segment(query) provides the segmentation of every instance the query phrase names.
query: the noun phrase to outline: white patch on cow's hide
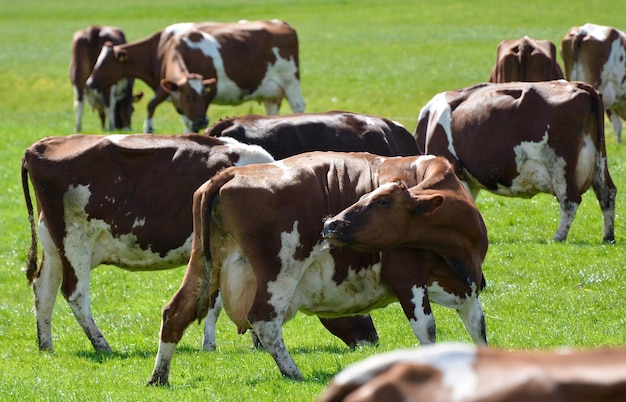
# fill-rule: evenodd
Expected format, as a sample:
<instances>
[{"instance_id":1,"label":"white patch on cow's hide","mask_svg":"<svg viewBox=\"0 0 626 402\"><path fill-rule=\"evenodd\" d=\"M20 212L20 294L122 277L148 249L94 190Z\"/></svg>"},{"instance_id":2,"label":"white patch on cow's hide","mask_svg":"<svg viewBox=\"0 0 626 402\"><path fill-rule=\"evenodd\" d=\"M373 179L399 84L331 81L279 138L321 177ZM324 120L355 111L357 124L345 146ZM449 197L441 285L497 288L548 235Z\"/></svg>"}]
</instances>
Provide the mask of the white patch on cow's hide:
<instances>
[{"instance_id":1,"label":"white patch on cow's hide","mask_svg":"<svg viewBox=\"0 0 626 402\"><path fill-rule=\"evenodd\" d=\"M92 268L104 263L111 264L130 270L149 270L168 269L182 264L188 260L191 247L192 233L187 239L184 244L177 248L169 251L164 258L158 253L143 249L138 245L136 235L129 233L115 238L112 234L111 226L102 220L89 218L85 210L91 195L88 185L69 186L63 197L64 205L64 221L66 225L66 233L63 242L66 257L75 269L80 269L85 267ZM137 217L135 221L135 226L145 224L145 218Z\"/></svg>"},{"instance_id":2,"label":"white patch on cow's hide","mask_svg":"<svg viewBox=\"0 0 626 402\"><path fill-rule=\"evenodd\" d=\"M171 35L175 35L180 33L185 32L195 27L195 23L189 22L185 22L183 23L177 23L167 26L164 30L164 32Z\"/></svg>"},{"instance_id":3,"label":"white patch on cow's hide","mask_svg":"<svg viewBox=\"0 0 626 402\"><path fill-rule=\"evenodd\" d=\"M579 189L586 188L593 179L594 173L596 166L596 158L597 150L592 140L590 135L583 135L583 146L579 152L576 168L576 183Z\"/></svg>"},{"instance_id":4,"label":"white patch on cow's hide","mask_svg":"<svg viewBox=\"0 0 626 402\"><path fill-rule=\"evenodd\" d=\"M204 86L201 79L193 78L188 80L189 85L198 95L202 95L204 92Z\"/></svg>"},{"instance_id":5,"label":"white patch on cow's hide","mask_svg":"<svg viewBox=\"0 0 626 402\"><path fill-rule=\"evenodd\" d=\"M353 314L363 314L375 308L384 307L395 300L395 296L386 285L381 282L380 273L381 263L358 270L350 269L346 278L342 283L338 284L333 281L333 276L335 272L335 264L329 248L321 241L313 247L312 252L303 260L297 260L293 257L300 246L300 235L298 231L298 222L296 221L291 232L282 232L281 237L281 249L279 253L279 258L281 262L281 270L275 281L268 283L268 290L271 295L269 302L273 305L276 310L285 312L285 321L299 310L307 314L317 314L324 317L335 317Z\"/></svg>"},{"instance_id":6,"label":"white patch on cow's hide","mask_svg":"<svg viewBox=\"0 0 626 402\"><path fill-rule=\"evenodd\" d=\"M451 124L452 120L451 116L452 112L451 108L445 97L445 93L439 93L430 100L425 107L421 109L418 119L418 122L422 120L426 113L430 112L428 124L428 132L433 132L434 124L439 124L445 131L448 142L448 151L456 158L458 158L454 147L452 133ZM428 145L428 138L426 138L426 148Z\"/></svg>"},{"instance_id":7,"label":"white patch on cow's hide","mask_svg":"<svg viewBox=\"0 0 626 402\"><path fill-rule=\"evenodd\" d=\"M333 383L345 387L351 385L362 385L373 379L375 375L388 369L398 362L412 363L418 365L427 365L442 372L442 383L452 390L452 401L460 401L471 396L475 396L478 378L473 366L477 357L477 349L472 345L457 343L442 343L444 344L429 345L416 349L399 350L375 355L345 368L333 379Z\"/></svg>"},{"instance_id":8,"label":"white patch on cow's hide","mask_svg":"<svg viewBox=\"0 0 626 402\"><path fill-rule=\"evenodd\" d=\"M128 135L124 134L114 134L106 136L106 139L113 143L117 144L121 143L124 139L128 137Z\"/></svg>"},{"instance_id":9,"label":"white patch on cow's hide","mask_svg":"<svg viewBox=\"0 0 626 402\"><path fill-rule=\"evenodd\" d=\"M626 77L626 50L619 37L611 44L611 49L609 57L602 69L600 77L600 82L597 88L602 94L605 110L609 108L615 103L623 102L623 98L626 94L626 85L623 78Z\"/></svg>"},{"instance_id":10,"label":"white patch on cow's hide","mask_svg":"<svg viewBox=\"0 0 626 402\"><path fill-rule=\"evenodd\" d=\"M566 161L561 157L557 156L553 148L548 145L548 133L549 127L547 127L543 139L539 142L522 142L518 145L514 147L516 166L519 173L517 177L513 180L510 187L498 186L497 190L492 192L502 195L520 197L531 197L539 193L546 193L556 195L561 195L566 193L566 186L565 175ZM475 178L471 177L468 173L468 181L473 182L477 182Z\"/></svg>"},{"instance_id":11,"label":"white patch on cow's hide","mask_svg":"<svg viewBox=\"0 0 626 402\"><path fill-rule=\"evenodd\" d=\"M412 286L412 293L413 297L411 301L415 307L413 313L416 319L408 319L413 332L420 342L421 345L432 343L436 340L434 339L435 329L435 320L432 312L427 314L425 311L425 303L431 304L425 299L426 291L423 287Z\"/></svg>"},{"instance_id":12,"label":"white patch on cow's hide","mask_svg":"<svg viewBox=\"0 0 626 402\"><path fill-rule=\"evenodd\" d=\"M220 137L220 140L226 143L231 150L239 155L239 160L233 165L238 166L261 163L270 163L275 161L271 154L261 147L257 145L244 144L231 137Z\"/></svg>"}]
</instances>

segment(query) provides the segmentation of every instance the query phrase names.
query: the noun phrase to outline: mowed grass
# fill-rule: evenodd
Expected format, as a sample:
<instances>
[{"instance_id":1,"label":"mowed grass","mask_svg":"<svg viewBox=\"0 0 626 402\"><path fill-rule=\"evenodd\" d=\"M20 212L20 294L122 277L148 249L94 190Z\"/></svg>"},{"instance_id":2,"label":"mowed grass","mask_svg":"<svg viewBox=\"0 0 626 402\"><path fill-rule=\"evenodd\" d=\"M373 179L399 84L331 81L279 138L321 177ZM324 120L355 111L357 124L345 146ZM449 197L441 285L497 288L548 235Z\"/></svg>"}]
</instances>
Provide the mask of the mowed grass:
<instances>
[{"instance_id":1,"label":"mowed grass","mask_svg":"<svg viewBox=\"0 0 626 402\"><path fill-rule=\"evenodd\" d=\"M171 387L146 387L157 351L161 309L179 287L185 269L135 273L104 265L93 272L91 286L94 316L115 352L96 354L60 295L53 317L54 354L38 352L32 292L22 271L30 238L19 176L20 160L25 148L43 136L71 134L73 129L72 93L67 76L71 33L93 23L122 26L129 40L138 39L174 22L207 20L224 21L280 18L290 22L299 32L302 82L308 112L342 109L394 118L413 131L420 108L436 93L465 86L488 79L499 40L527 36L559 42L570 26L591 22L624 28L622 15L612 1L527 1L523 6L493 1L304 1L254 0L177 2L156 0L90 2L72 1L0 1L0 219L2 223L0 254L4 267L0 271L0 395L3 400L213 400L230 401L314 400L334 374L350 363L379 352L418 345L397 303L372 314L381 338L379 345L351 351L325 331L315 317L300 315L285 325L284 341L306 378L302 383L283 379L269 354L251 350L249 335L240 336L224 314L218 322L218 352L201 352L202 325L191 325L176 352L171 369ZM593 192L586 194L565 244L552 242L559 218L558 204L552 196L540 195L530 200L512 199L482 193L477 202L489 229L490 247L483 269L489 286L482 296L491 346L507 349L585 348L626 344L625 236L623 192L618 193L615 244L601 244L602 218ZM606 128L610 171L619 189L626 189L626 145L617 145L610 125ZM454 312L436 307L438 341L470 341ZM170 104L158 107L154 123L157 133L179 133L183 125ZM210 107L210 119L262 111L262 106L252 103L236 107ZM152 91L140 82L136 86L147 94L136 107L133 126L139 132ZM83 124L86 132L101 133L96 115L87 112Z\"/></svg>"}]
</instances>

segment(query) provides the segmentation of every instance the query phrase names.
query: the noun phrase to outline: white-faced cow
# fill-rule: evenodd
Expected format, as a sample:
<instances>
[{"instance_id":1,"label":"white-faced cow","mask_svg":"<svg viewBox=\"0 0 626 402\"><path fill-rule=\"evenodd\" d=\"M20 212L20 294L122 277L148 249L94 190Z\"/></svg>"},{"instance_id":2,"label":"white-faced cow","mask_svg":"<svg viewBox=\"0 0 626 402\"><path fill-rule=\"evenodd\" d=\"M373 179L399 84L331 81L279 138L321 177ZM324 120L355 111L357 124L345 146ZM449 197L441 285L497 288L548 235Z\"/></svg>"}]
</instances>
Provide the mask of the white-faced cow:
<instances>
[{"instance_id":1,"label":"white-faced cow","mask_svg":"<svg viewBox=\"0 0 626 402\"><path fill-rule=\"evenodd\" d=\"M602 93L604 105L607 114L612 124L618 142L621 142L622 119L626 119L626 34L616 28L588 23L580 27L572 27L561 41L561 53L564 65L566 79L574 81L583 81L591 84Z\"/></svg>"},{"instance_id":2,"label":"white-faced cow","mask_svg":"<svg viewBox=\"0 0 626 402\"><path fill-rule=\"evenodd\" d=\"M581 82L572 83L562 80L531 83L522 82L493 84L482 84L438 94L421 110L415 136L421 152L445 157L453 164L458 175L466 184L475 199L481 188L502 195L527 198L541 192L555 195L560 204L561 213L559 226L554 238L557 242L565 240L584 193L591 185L600 204L604 220L603 241L614 241L615 196L617 191L608 171L605 144L602 100L598 92L591 86Z\"/></svg>"},{"instance_id":3,"label":"white-faced cow","mask_svg":"<svg viewBox=\"0 0 626 402\"><path fill-rule=\"evenodd\" d=\"M294 156L274 163L224 169L194 193L194 232L191 256L181 287L164 308L159 347L150 384L168 384L171 359L184 331L195 319L202 319L219 289L225 311L242 333L251 328L272 356L284 376L301 380L301 373L286 349L282 336L282 325L298 311L325 317L361 314L399 300L416 337L424 344L435 342L435 327L430 301L456 309L473 340L481 345L486 343L485 322L478 295L485 285L481 267L488 245L486 228L478 209L446 160L431 156L385 157L364 153L313 152ZM324 218L351 206L349 212L323 222ZM341 216L352 216L356 225L352 227ZM335 244L348 247L330 247L325 239Z\"/></svg>"},{"instance_id":4,"label":"white-faced cow","mask_svg":"<svg viewBox=\"0 0 626 402\"><path fill-rule=\"evenodd\" d=\"M205 136L134 136L76 136L49 138L38 142L26 151L23 162L23 182L31 223L35 225L26 174L30 174L40 210L39 233L43 246L43 260L38 269L36 255L37 237L33 225L31 250L28 261L27 278L32 282L35 294L39 345L41 349L52 349L51 320L56 295L60 286L78 321L97 350L111 350L95 323L90 309L89 292L90 270L101 264L108 263L130 270L155 270L172 268L185 264L189 258L192 228L191 208L193 192L216 172L227 166L272 161L272 157L259 147L241 144L230 138L217 139ZM322 323L349 346L377 341L378 336L368 315L338 319L321 319ZM215 350L215 325L220 309L218 301L216 310L210 311L206 321L203 350ZM296 144L291 152L298 153Z\"/></svg>"},{"instance_id":5,"label":"white-faced cow","mask_svg":"<svg viewBox=\"0 0 626 402\"><path fill-rule=\"evenodd\" d=\"M473 346L466 344L444 343L411 350L399 350L376 355L347 367L334 378L319 398L319 402L337 402L348 401L371 402L377 401L484 402L539 401L562 402L612 402L624 400L626 396L626 348L607 349L547 351L507 351Z\"/></svg>"},{"instance_id":6,"label":"white-faced cow","mask_svg":"<svg viewBox=\"0 0 626 402\"><path fill-rule=\"evenodd\" d=\"M296 31L286 23L274 20L265 21L230 23L191 23L175 24L145 39L124 45L104 48L87 84L94 89L102 90L121 77L136 77L147 83L155 92L155 97L148 103L148 112L144 126L144 132L153 132L153 116L156 106L171 96L177 110L184 116L185 130L192 131L207 126L206 109L210 102L221 104L239 104L247 100L264 100L267 114L277 114L281 99L286 96L294 113L304 111L305 104L300 91L298 41ZM173 36L191 30L195 33L190 36L177 37L176 41L169 43ZM198 117L198 110L203 110L202 117Z\"/></svg>"},{"instance_id":7,"label":"white-faced cow","mask_svg":"<svg viewBox=\"0 0 626 402\"><path fill-rule=\"evenodd\" d=\"M557 61L556 51L556 47L550 40L536 40L525 36L519 39L501 41L497 47L496 62L492 70L489 82L499 83L503 82L522 81L545 81L559 79L563 79L564 75Z\"/></svg>"},{"instance_id":8,"label":"white-faced cow","mask_svg":"<svg viewBox=\"0 0 626 402\"><path fill-rule=\"evenodd\" d=\"M70 79L74 92L74 109L76 122L75 127L76 132L82 132L82 119L85 100L98 112L103 129L110 130L118 129L129 130L131 125L132 103L135 99L132 94L133 84L133 79L120 79L105 90L102 97L94 96L90 88L86 86L86 82L91 73L102 48L105 44L118 45L127 43L122 29L116 27L93 25L74 33L71 46L71 56L69 72ZM143 95L138 93L137 98Z\"/></svg>"},{"instance_id":9,"label":"white-faced cow","mask_svg":"<svg viewBox=\"0 0 626 402\"><path fill-rule=\"evenodd\" d=\"M243 143L258 145L267 150L276 159L282 159L294 155L304 148L308 151L320 151L329 150L345 152L361 151L386 156L407 156L420 154L413 136L400 124L377 116L338 111L322 113L299 113L277 116L252 115L222 119L206 130L205 134L217 137L231 137Z\"/></svg>"},{"instance_id":10,"label":"white-faced cow","mask_svg":"<svg viewBox=\"0 0 626 402\"><path fill-rule=\"evenodd\" d=\"M295 30L282 20L250 22L244 21L237 23L219 25L209 30L192 30L176 35L169 40L165 52L162 69L164 77L161 82L162 87L169 93L177 110L181 114L187 131L197 131L208 126L207 110L210 103L229 105L237 105L249 100L263 101L267 115L278 115L283 96L288 101L292 112L303 112L305 107L300 88L298 40Z\"/></svg>"}]
</instances>

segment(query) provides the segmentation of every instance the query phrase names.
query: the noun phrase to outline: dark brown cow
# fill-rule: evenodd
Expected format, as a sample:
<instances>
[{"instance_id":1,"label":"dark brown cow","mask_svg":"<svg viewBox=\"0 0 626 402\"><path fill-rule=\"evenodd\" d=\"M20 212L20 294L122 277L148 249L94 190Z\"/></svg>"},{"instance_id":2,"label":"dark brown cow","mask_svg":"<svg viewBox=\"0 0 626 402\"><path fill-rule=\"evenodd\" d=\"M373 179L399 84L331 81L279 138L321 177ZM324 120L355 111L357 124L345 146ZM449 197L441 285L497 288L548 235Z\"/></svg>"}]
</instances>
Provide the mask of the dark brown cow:
<instances>
[{"instance_id":1,"label":"dark brown cow","mask_svg":"<svg viewBox=\"0 0 626 402\"><path fill-rule=\"evenodd\" d=\"M411 350L399 350L373 356L346 368L335 377L319 398L320 402L426 401L433 402L446 402L453 401L476 402L550 401L555 402L608 402L621 401L626 398L626 349L600 349L580 351L508 351L476 347L464 344L439 344Z\"/></svg>"},{"instance_id":2,"label":"dark brown cow","mask_svg":"<svg viewBox=\"0 0 626 402\"><path fill-rule=\"evenodd\" d=\"M70 80L74 90L74 109L76 121L75 129L77 133L82 131L82 119L85 99L98 112L103 129L110 130L118 129L129 130L131 126L132 102L137 99L132 95L133 79L121 79L105 91L101 99L97 99L91 92L90 88L86 86L86 82L95 64L101 49L106 43L117 45L127 43L122 29L115 27L94 25L75 32L72 39L70 68L69 70ZM138 93L137 97L143 95Z\"/></svg>"},{"instance_id":3,"label":"dark brown cow","mask_svg":"<svg viewBox=\"0 0 626 402\"><path fill-rule=\"evenodd\" d=\"M489 81L499 83L517 81L545 81L559 79L563 79L564 75L557 61L556 51L556 47L550 40L537 40L524 36L523 38L512 40L504 40L500 42L497 48L496 62L493 68Z\"/></svg>"},{"instance_id":4,"label":"dark brown cow","mask_svg":"<svg viewBox=\"0 0 626 402\"><path fill-rule=\"evenodd\" d=\"M243 21L238 23L224 24L204 30L192 30L176 35L169 40L166 47L163 61L161 86L169 93L177 110L181 114L187 132L196 132L208 125L207 109L211 103L226 105L235 105L251 100L263 101L267 115L278 115L283 96L288 100L292 112L303 112L305 107L300 87L298 41L296 31L285 22L277 20L251 22Z\"/></svg>"},{"instance_id":5,"label":"dark brown cow","mask_svg":"<svg viewBox=\"0 0 626 402\"><path fill-rule=\"evenodd\" d=\"M457 310L471 337L477 343L486 344L485 322L478 295L484 286L482 263L487 250L487 233L481 215L446 160L432 156L384 157L366 153L313 152L290 157L274 163L226 169L199 188L194 195L194 233L191 256L181 287L164 309L159 348L150 384L168 384L171 359L184 331L193 320L202 319L219 289L227 315L242 332L251 328L274 359L283 376L301 380L301 373L286 349L282 336L282 325L299 311L324 317L361 314L399 300L418 340L424 344L435 342L435 326L430 307L432 301ZM378 242L370 248L364 241L357 247L364 252L355 252L348 248L331 248L322 237L323 218L336 213L360 199L371 217L377 216L386 222L371 229ZM350 242L333 234L339 232L331 229L325 235L334 242Z\"/></svg>"},{"instance_id":6,"label":"dark brown cow","mask_svg":"<svg viewBox=\"0 0 626 402\"><path fill-rule=\"evenodd\" d=\"M626 34L616 28L592 24L586 24L580 27L572 27L561 41L561 53L564 65L566 79L574 81L583 81L592 85L602 93L604 106L612 124L618 142L621 142L622 119L626 119Z\"/></svg>"},{"instance_id":7,"label":"dark brown cow","mask_svg":"<svg viewBox=\"0 0 626 402\"><path fill-rule=\"evenodd\" d=\"M216 103L239 103L248 99L260 99L267 94L268 85L274 91L266 103L268 113L278 109L282 96L277 96L275 91L281 89L288 98L294 111L304 111L304 104L299 89L299 61L297 53L297 37L295 31L285 23L277 21L259 21L228 24L206 22L173 24L144 39L118 46L111 46L103 48L97 63L86 84L95 90L100 92L121 78L132 77L140 79L155 91L155 95L148 104L144 132L153 132L153 117L155 108L174 92L173 100L177 103L183 102L190 93L180 94L181 88L198 90ZM195 29L202 38L201 42L187 41L189 49L195 58L194 63L186 67L191 74L195 68L204 74L205 70L198 67L197 62L207 62L206 52L214 56L212 63L205 64L214 75L207 73L206 78L192 80L191 85L180 75L174 80L173 75L182 74L183 70L176 70L171 62L165 63L169 40L174 36ZM262 53L257 59L250 53L244 58L234 56L233 46L240 45L250 46L250 42L240 42L235 38L239 35L249 41L265 46L271 43L270 54ZM290 72L294 80L291 85L278 88L282 84L286 85L283 76L273 84L268 82L260 84L266 72L276 79L276 68L281 66ZM229 43L217 43L211 32L216 32ZM167 59L176 58L179 63L188 61L172 52ZM182 112L188 107L181 104L176 108ZM205 83L212 91L203 91ZM197 122L198 128L206 123ZM267 60L273 64L268 69ZM242 66L238 60L248 63ZM217 76L217 83L211 80ZM171 77L166 80L166 72ZM256 91L255 98L250 97ZM286 43L279 43L279 38Z\"/></svg>"},{"instance_id":8,"label":"dark brown cow","mask_svg":"<svg viewBox=\"0 0 626 402\"><path fill-rule=\"evenodd\" d=\"M525 83L481 84L470 87L438 94L421 110L415 135L418 145L424 153L443 156L452 162L458 175L466 184L475 199L481 188L500 195L529 198L540 192L556 195L561 207L560 224L554 238L557 242L565 240L584 192L591 186L597 196L604 219L603 241L614 241L615 196L617 191L608 172L604 135L603 105L600 95L594 88L582 82L572 83L560 80L547 82Z\"/></svg>"},{"instance_id":9,"label":"dark brown cow","mask_svg":"<svg viewBox=\"0 0 626 402\"><path fill-rule=\"evenodd\" d=\"M413 136L400 124L380 117L340 111L322 113L297 113L289 115L275 116L251 115L222 119L205 131L207 135L218 137L232 137L243 143L258 145L267 150L276 159L282 159L296 154L298 150L318 151L329 150L345 152L363 151L385 156L407 156L420 154Z\"/></svg>"},{"instance_id":10,"label":"dark brown cow","mask_svg":"<svg viewBox=\"0 0 626 402\"><path fill-rule=\"evenodd\" d=\"M31 221L34 225L26 174L30 173L40 210L39 234L43 245L43 260L38 270L36 264L36 233L32 231L33 240L27 273L35 292L39 345L41 349L52 349L51 316L59 286L96 350L111 350L94 321L90 310L89 291L90 270L101 264L108 263L130 270L155 270L173 268L186 263L189 258L192 231L191 206L193 192L204 182L222 168L233 165L273 161L270 155L258 147L241 144L230 138L219 139L203 136L77 136L50 138L39 141L27 150L23 162L23 184ZM370 316L321 321L327 328L351 347L361 343L375 342L378 338ZM219 305L207 315L203 345L204 350L215 350L215 325L220 309Z\"/></svg>"}]
</instances>

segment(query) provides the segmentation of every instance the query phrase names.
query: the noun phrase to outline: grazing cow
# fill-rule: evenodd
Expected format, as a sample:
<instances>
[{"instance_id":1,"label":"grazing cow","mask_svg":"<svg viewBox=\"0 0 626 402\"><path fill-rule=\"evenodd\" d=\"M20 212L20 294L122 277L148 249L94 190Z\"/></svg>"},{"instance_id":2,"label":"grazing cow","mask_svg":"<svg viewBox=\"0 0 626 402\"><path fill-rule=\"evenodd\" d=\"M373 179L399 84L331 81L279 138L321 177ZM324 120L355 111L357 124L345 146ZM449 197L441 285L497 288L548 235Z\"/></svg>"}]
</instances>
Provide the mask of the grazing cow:
<instances>
[{"instance_id":1,"label":"grazing cow","mask_svg":"<svg viewBox=\"0 0 626 402\"><path fill-rule=\"evenodd\" d=\"M232 137L243 143L259 145L268 151L276 160L292 156L300 150L317 151L329 150L347 152L363 151L385 156L407 156L420 154L413 136L400 124L380 117L339 111L322 113L297 113L289 115L275 116L251 115L222 119L205 131L207 135L218 137Z\"/></svg>"},{"instance_id":2,"label":"grazing cow","mask_svg":"<svg viewBox=\"0 0 626 402\"><path fill-rule=\"evenodd\" d=\"M89 87L86 87L86 82L95 64L101 49L106 44L118 45L127 43L122 29L115 27L94 25L75 32L72 39L69 75L74 91L74 109L76 121L75 129L77 133L82 131L82 118L85 99L98 112L103 129L110 130L118 129L129 130L131 125L132 103L135 99L132 93L133 79L120 79L104 92L102 99L96 99ZM138 94L137 98L142 95Z\"/></svg>"},{"instance_id":3,"label":"grazing cow","mask_svg":"<svg viewBox=\"0 0 626 402\"><path fill-rule=\"evenodd\" d=\"M602 93L604 105L607 114L612 124L618 142L621 142L622 119L626 119L626 33L611 27L590 24L586 24L580 27L572 27L561 41L561 53L564 65L566 79L574 81L583 81L591 84Z\"/></svg>"},{"instance_id":4,"label":"grazing cow","mask_svg":"<svg viewBox=\"0 0 626 402\"><path fill-rule=\"evenodd\" d=\"M191 244L192 222L191 208L193 192L216 172L227 166L273 161L272 157L259 147L241 144L230 138L217 139L205 136L75 136L46 138L34 144L25 153L22 170L23 183L31 224L35 225L26 176L30 174L40 210L39 233L43 247L42 265L37 269L36 253L37 239L33 225L31 250L28 260L27 278L32 282L35 293L39 349L52 349L51 318L55 300L59 287L96 350L109 351L110 347L94 322L89 303L89 279L91 270L100 264L108 263L130 270L157 270L177 267L188 262ZM378 338L370 316L323 320L323 324L350 347L366 342L375 342ZM219 309L210 312L205 325L204 350L215 350L215 322L219 313Z\"/></svg>"},{"instance_id":5,"label":"grazing cow","mask_svg":"<svg viewBox=\"0 0 626 402\"><path fill-rule=\"evenodd\" d=\"M303 112L305 107L300 88L299 71L298 38L295 30L283 21L271 21L245 22L219 25L209 30L192 30L176 35L169 40L166 46L162 69L164 77L161 81L161 86L169 93L177 111L182 115L186 132L197 131L208 126L207 110L210 103L230 105L239 104L249 100L263 101L267 115L278 115L283 96L289 102L292 112Z\"/></svg>"},{"instance_id":6,"label":"grazing cow","mask_svg":"<svg viewBox=\"0 0 626 402\"><path fill-rule=\"evenodd\" d=\"M529 198L540 192L555 195L559 202L561 211L560 223L554 238L557 242L565 240L584 193L591 185L600 204L604 219L603 241L614 241L615 196L617 191L608 172L604 135L603 105L599 93L589 85L581 82L572 83L562 80L531 83L522 82L478 85L438 94L421 110L415 135L420 150L427 154L444 156L453 164L458 175L465 183L475 199L481 188L500 195Z\"/></svg>"},{"instance_id":7,"label":"grazing cow","mask_svg":"<svg viewBox=\"0 0 626 402\"><path fill-rule=\"evenodd\" d=\"M373 356L346 368L336 375L319 398L319 402L417 401L444 402L452 401L475 402L546 401L557 402L607 402L622 401L626 396L626 349L599 349L579 351L509 351L485 348L464 344L447 343L427 346L419 349L394 351Z\"/></svg>"},{"instance_id":8,"label":"grazing cow","mask_svg":"<svg viewBox=\"0 0 626 402\"><path fill-rule=\"evenodd\" d=\"M497 82L495 83L518 81L545 81L565 78L563 72L558 64L556 54L556 47L550 40L537 40L524 36L523 38L512 40L504 40L500 42L497 48L496 62L491 73L489 82Z\"/></svg>"},{"instance_id":9,"label":"grazing cow","mask_svg":"<svg viewBox=\"0 0 626 402\"><path fill-rule=\"evenodd\" d=\"M251 328L274 359L283 376L301 380L301 374L285 347L281 326L298 311L325 317L361 314L399 300L416 337L424 344L435 342L435 325L429 301L456 309L475 343L486 344L485 322L478 295L485 285L482 264L488 245L486 228L479 211L446 160L432 156L386 157L365 153L314 152L294 156L274 163L225 169L198 189L194 195L194 232L191 256L181 287L164 309L159 348L150 384L168 384L171 359L185 329L193 320L202 318L219 290L226 313L242 333ZM378 239L371 245L356 233L349 238L343 236L349 225L337 225L333 218L323 224L323 219L358 201L363 225L368 217L375 225L368 226L369 236ZM329 247L321 234L323 228L329 241L349 247Z\"/></svg>"},{"instance_id":10,"label":"grazing cow","mask_svg":"<svg viewBox=\"0 0 626 402\"><path fill-rule=\"evenodd\" d=\"M202 93L205 102L224 103L237 104L250 99L265 99L267 113L277 113L283 93L288 99L294 112L303 111L305 106L300 92L298 46L296 33L288 24L278 21L260 21L233 23L183 23L171 25L147 38L123 45L104 47L86 85L100 92L125 76L139 78L155 91L155 96L148 104L144 132L153 132L153 117L156 106L172 95L175 106L181 114L191 113L191 106L185 103L188 95L197 101L198 94ZM176 45L168 43L172 37L190 30L196 33L190 37L178 37L179 49L185 49L184 53L176 52ZM196 129L209 123L196 118L184 118L186 131L191 120L195 120ZM236 50L237 46L247 49L245 55ZM204 90L205 83L210 91ZM196 74L204 74L202 79Z\"/></svg>"}]
</instances>

